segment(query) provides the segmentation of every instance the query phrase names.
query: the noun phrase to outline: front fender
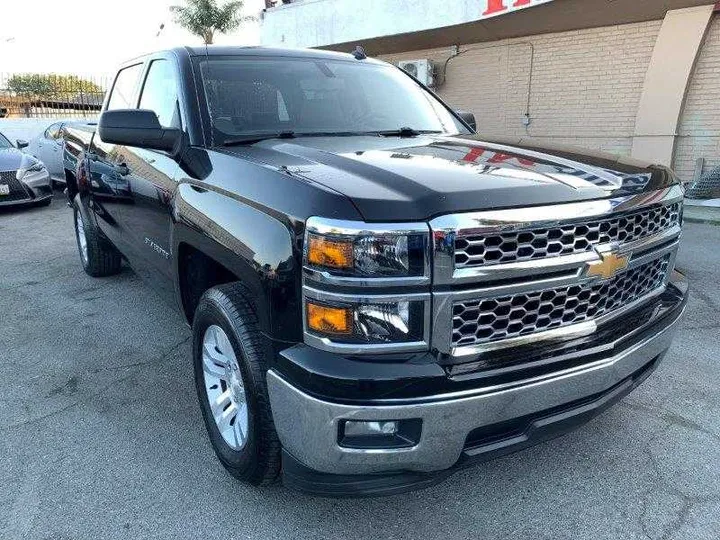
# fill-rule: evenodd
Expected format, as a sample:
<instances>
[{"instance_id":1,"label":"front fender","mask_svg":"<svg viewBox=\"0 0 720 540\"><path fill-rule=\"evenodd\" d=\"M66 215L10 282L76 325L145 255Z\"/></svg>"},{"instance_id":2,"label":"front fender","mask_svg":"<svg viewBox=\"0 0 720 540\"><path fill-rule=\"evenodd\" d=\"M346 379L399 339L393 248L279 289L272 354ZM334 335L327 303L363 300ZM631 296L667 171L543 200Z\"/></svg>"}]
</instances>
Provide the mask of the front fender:
<instances>
[{"instance_id":1,"label":"front fender","mask_svg":"<svg viewBox=\"0 0 720 540\"><path fill-rule=\"evenodd\" d=\"M299 265L293 249L295 236L290 223L284 223L262 211L230 195L188 183L183 183L178 186L173 205L175 227L172 240L173 253L179 253L181 244L186 244L200 251L233 273L250 291L261 329L269 338L287 341L302 340L302 329L298 318L300 302L300 282ZM175 271L175 286L178 300L182 306L180 291L179 272Z\"/></svg>"}]
</instances>

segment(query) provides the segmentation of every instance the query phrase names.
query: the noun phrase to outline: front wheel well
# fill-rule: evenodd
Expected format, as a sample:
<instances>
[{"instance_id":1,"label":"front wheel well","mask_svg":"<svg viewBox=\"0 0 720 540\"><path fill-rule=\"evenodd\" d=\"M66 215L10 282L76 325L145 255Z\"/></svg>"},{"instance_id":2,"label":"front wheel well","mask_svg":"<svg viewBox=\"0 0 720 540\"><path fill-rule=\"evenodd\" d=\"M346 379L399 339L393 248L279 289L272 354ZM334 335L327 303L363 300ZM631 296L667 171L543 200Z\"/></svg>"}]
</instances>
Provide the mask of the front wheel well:
<instances>
[{"instance_id":1,"label":"front wheel well","mask_svg":"<svg viewBox=\"0 0 720 540\"><path fill-rule=\"evenodd\" d=\"M184 314L188 323L192 325L196 309L201 297L208 289L223 284L240 280L236 275L221 264L201 251L187 244L181 243L178 249L178 272L181 301Z\"/></svg>"}]
</instances>

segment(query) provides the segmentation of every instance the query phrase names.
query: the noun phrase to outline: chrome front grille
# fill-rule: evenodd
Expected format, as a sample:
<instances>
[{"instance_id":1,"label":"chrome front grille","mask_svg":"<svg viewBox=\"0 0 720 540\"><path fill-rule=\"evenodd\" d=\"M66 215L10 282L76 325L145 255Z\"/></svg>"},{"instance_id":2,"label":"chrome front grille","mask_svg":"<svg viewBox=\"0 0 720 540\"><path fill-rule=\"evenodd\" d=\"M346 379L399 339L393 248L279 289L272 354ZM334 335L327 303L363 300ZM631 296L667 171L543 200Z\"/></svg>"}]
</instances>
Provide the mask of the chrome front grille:
<instances>
[{"instance_id":1,"label":"chrome front grille","mask_svg":"<svg viewBox=\"0 0 720 540\"><path fill-rule=\"evenodd\" d=\"M615 277L610 280L534 291L528 293L461 301L453 304L453 322L452 347L460 347L474 345L521 336L582 322L605 315L625 305L632 303L663 286L670 258L666 255Z\"/></svg>"},{"instance_id":2,"label":"chrome front grille","mask_svg":"<svg viewBox=\"0 0 720 540\"><path fill-rule=\"evenodd\" d=\"M455 238L454 264L456 268L486 266L588 252L598 245L613 242L623 243L630 242L667 230L679 224L680 216L680 203L637 211L609 218L575 222L553 227L534 228L527 230L516 230L494 234L476 233L472 231L459 231Z\"/></svg>"},{"instance_id":3,"label":"chrome front grille","mask_svg":"<svg viewBox=\"0 0 720 540\"><path fill-rule=\"evenodd\" d=\"M607 321L639 306L664 289L673 268L681 230L683 188L675 185L665 189L617 198L540 207L494 210L442 216L430 222L433 245L432 346L440 352L457 357L473 355L495 349L591 333Z\"/></svg>"}]
</instances>

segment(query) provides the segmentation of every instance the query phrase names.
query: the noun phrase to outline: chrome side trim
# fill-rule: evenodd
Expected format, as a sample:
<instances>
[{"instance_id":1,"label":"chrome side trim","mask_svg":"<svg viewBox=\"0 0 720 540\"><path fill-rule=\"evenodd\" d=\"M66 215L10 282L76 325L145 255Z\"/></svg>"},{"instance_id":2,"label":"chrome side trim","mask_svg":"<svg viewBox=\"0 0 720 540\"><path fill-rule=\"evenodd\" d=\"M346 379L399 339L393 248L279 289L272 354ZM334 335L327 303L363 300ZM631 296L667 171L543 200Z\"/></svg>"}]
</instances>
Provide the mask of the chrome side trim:
<instances>
[{"instance_id":1,"label":"chrome side trim","mask_svg":"<svg viewBox=\"0 0 720 540\"><path fill-rule=\"evenodd\" d=\"M429 285L431 280L430 267L430 251L429 228L428 223L368 223L357 221L339 220L316 217L312 217L307 220L305 239L303 250L303 275L305 279L322 284L359 287L377 287ZM395 277L337 276L326 270L309 266L307 262L307 233L315 233L328 236L347 237L370 236L383 236L419 234L424 235L424 251L423 276Z\"/></svg>"},{"instance_id":2,"label":"chrome side trim","mask_svg":"<svg viewBox=\"0 0 720 540\"><path fill-rule=\"evenodd\" d=\"M307 286L303 286L303 330L305 343L322 350L347 354L363 354L424 351L428 350L430 341L431 307L431 293L420 293L384 295L360 294L362 295L332 293L312 288ZM305 301L309 298L327 302L348 303L377 303L397 301L423 301L423 333L424 339L420 341L400 343L379 344L341 343L334 341L329 338L316 335L308 331Z\"/></svg>"}]
</instances>

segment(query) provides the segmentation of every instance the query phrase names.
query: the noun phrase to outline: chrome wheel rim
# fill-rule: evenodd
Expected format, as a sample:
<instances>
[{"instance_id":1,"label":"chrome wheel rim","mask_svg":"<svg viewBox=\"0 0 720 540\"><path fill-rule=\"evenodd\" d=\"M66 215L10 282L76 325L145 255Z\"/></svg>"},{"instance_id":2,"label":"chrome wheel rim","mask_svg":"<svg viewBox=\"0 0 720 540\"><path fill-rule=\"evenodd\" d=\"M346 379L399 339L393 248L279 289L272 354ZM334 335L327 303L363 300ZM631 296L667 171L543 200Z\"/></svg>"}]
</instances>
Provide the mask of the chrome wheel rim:
<instances>
[{"instance_id":1,"label":"chrome wheel rim","mask_svg":"<svg viewBox=\"0 0 720 540\"><path fill-rule=\"evenodd\" d=\"M87 266L88 260L88 255L87 240L85 235L85 231L83 219L81 213L77 211L76 216L76 227L79 249L83 263Z\"/></svg>"},{"instance_id":2,"label":"chrome wheel rim","mask_svg":"<svg viewBox=\"0 0 720 540\"><path fill-rule=\"evenodd\" d=\"M243 378L235 353L227 335L223 329L216 325L211 325L206 329L203 340L202 357L204 380L209 407L217 427L224 441L234 450L240 450L245 446L248 434L248 413L246 395Z\"/></svg>"}]
</instances>

